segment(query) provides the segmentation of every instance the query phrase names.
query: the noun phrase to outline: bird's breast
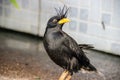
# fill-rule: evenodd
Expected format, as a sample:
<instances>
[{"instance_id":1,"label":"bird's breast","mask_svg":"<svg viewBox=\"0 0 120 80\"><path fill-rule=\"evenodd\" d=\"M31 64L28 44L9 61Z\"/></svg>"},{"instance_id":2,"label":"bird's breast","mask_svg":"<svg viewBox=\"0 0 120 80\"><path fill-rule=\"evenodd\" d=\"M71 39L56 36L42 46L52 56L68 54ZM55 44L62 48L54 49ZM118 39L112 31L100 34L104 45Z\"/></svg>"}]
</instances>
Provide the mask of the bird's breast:
<instances>
[{"instance_id":1,"label":"bird's breast","mask_svg":"<svg viewBox=\"0 0 120 80\"><path fill-rule=\"evenodd\" d=\"M46 35L45 39L47 44L49 45L45 46L49 48L47 49L55 50L59 48L60 48L61 44L62 46L63 39L61 35L56 33L53 33Z\"/></svg>"}]
</instances>

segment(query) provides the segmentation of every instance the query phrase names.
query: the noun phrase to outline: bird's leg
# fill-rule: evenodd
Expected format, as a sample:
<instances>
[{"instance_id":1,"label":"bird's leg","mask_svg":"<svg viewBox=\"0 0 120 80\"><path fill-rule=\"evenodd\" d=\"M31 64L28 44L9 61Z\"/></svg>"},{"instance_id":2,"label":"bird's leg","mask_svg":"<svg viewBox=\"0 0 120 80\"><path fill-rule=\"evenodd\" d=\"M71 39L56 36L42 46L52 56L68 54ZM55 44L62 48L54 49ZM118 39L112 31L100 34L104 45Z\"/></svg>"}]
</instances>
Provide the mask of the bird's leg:
<instances>
[{"instance_id":1,"label":"bird's leg","mask_svg":"<svg viewBox=\"0 0 120 80\"><path fill-rule=\"evenodd\" d=\"M65 80L65 79L69 73L69 72L65 70L61 75L59 79L60 80Z\"/></svg>"},{"instance_id":2,"label":"bird's leg","mask_svg":"<svg viewBox=\"0 0 120 80\"><path fill-rule=\"evenodd\" d=\"M71 80L72 76L68 71L68 74L65 80Z\"/></svg>"},{"instance_id":3,"label":"bird's leg","mask_svg":"<svg viewBox=\"0 0 120 80\"><path fill-rule=\"evenodd\" d=\"M71 80L72 76L70 75L68 75L65 80Z\"/></svg>"}]
</instances>

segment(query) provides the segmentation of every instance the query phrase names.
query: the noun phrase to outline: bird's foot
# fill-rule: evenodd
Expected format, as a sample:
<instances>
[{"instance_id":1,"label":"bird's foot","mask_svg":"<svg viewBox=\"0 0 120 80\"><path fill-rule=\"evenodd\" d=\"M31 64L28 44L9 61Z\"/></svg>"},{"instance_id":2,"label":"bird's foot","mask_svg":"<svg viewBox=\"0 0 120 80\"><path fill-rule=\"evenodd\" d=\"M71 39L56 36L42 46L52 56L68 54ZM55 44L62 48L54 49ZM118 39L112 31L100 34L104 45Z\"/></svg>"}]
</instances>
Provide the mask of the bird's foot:
<instances>
[{"instance_id":1,"label":"bird's foot","mask_svg":"<svg viewBox=\"0 0 120 80\"><path fill-rule=\"evenodd\" d=\"M65 70L61 75L59 79L60 80L71 80L71 76L72 77L69 73L70 72Z\"/></svg>"},{"instance_id":2,"label":"bird's foot","mask_svg":"<svg viewBox=\"0 0 120 80\"><path fill-rule=\"evenodd\" d=\"M59 79L60 80L65 80L65 79L68 74L69 73L65 70L61 75Z\"/></svg>"},{"instance_id":3,"label":"bird's foot","mask_svg":"<svg viewBox=\"0 0 120 80\"><path fill-rule=\"evenodd\" d=\"M65 80L71 80L72 77L69 73Z\"/></svg>"}]
</instances>

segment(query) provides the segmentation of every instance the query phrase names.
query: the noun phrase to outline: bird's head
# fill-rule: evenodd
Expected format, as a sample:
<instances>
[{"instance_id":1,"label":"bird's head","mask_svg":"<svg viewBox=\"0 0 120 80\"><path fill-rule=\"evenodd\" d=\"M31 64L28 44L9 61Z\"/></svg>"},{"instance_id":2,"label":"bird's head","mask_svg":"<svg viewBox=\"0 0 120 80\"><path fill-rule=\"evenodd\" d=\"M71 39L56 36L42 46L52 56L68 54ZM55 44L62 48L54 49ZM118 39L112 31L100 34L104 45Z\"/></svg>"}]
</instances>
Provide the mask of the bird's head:
<instances>
[{"instance_id":1,"label":"bird's head","mask_svg":"<svg viewBox=\"0 0 120 80\"><path fill-rule=\"evenodd\" d=\"M47 24L47 27L51 28L58 27L60 27L62 30L62 26L66 23L70 21L67 17L67 13L69 9L69 7L68 9L65 5L63 8L58 8L60 9L55 8L55 9L57 13L57 15L50 18ZM60 26L58 26L58 25L59 25Z\"/></svg>"}]
</instances>

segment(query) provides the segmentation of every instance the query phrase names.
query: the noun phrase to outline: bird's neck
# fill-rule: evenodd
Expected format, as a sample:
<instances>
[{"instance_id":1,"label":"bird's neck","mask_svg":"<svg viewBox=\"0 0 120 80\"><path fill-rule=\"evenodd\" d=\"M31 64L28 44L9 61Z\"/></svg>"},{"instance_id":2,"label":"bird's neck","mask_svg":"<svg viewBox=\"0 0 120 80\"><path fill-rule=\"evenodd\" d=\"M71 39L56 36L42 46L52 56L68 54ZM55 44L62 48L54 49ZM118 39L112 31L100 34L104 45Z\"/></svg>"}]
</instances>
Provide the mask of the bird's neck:
<instances>
[{"instance_id":1,"label":"bird's neck","mask_svg":"<svg viewBox=\"0 0 120 80\"><path fill-rule=\"evenodd\" d=\"M50 34L61 31L63 30L59 27L55 27L53 28L47 27L45 31L45 32L44 36Z\"/></svg>"}]
</instances>

